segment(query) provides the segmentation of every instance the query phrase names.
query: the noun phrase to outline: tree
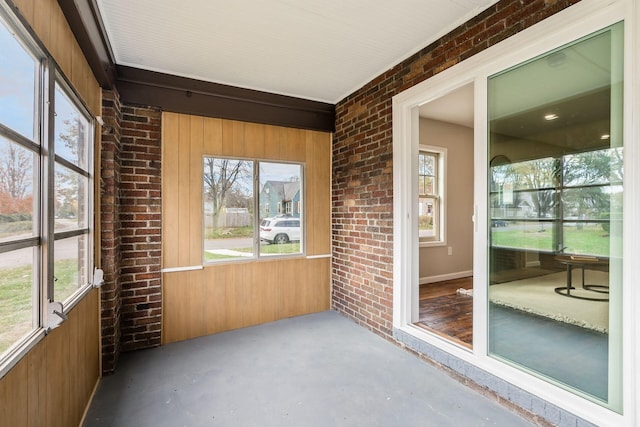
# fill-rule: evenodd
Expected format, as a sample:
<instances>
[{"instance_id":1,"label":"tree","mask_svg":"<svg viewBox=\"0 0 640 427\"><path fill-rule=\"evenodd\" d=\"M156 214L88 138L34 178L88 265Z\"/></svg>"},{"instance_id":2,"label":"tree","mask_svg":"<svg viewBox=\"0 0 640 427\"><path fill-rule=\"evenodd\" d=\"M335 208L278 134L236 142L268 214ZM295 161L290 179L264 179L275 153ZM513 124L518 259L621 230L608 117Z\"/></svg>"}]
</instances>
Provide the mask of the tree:
<instances>
[{"instance_id":1,"label":"tree","mask_svg":"<svg viewBox=\"0 0 640 427\"><path fill-rule=\"evenodd\" d=\"M531 201L540 218L553 214L558 202L556 196L557 181L559 174L559 169L560 165L557 159L544 158L525 162L518 165L517 169L516 186L519 188L538 189L531 193Z\"/></svg>"},{"instance_id":2,"label":"tree","mask_svg":"<svg viewBox=\"0 0 640 427\"><path fill-rule=\"evenodd\" d=\"M56 214L62 218L76 218L83 220L84 209L85 187L81 176L73 171L60 167L60 169L56 168L55 180L56 194ZM62 121L63 126L59 131L57 136L64 144L69 151L68 153L62 152L56 154L73 163L77 162L80 167L84 167L86 144L85 140L86 126L78 113L73 113L71 117Z\"/></svg>"},{"instance_id":3,"label":"tree","mask_svg":"<svg viewBox=\"0 0 640 427\"><path fill-rule=\"evenodd\" d=\"M15 144L9 143L7 148L1 153L0 160L0 192L7 193L11 199L18 200L24 199L27 195L27 191L31 184L31 175L33 156L29 151L18 147Z\"/></svg>"},{"instance_id":4,"label":"tree","mask_svg":"<svg viewBox=\"0 0 640 427\"><path fill-rule=\"evenodd\" d=\"M235 184L244 179L251 177L251 162L237 160L223 159L209 157L205 157L203 178L205 187L205 194L207 198L212 203L214 218L218 215L228 197L232 195L237 200L241 198L239 194L243 193L242 187Z\"/></svg>"}]
</instances>

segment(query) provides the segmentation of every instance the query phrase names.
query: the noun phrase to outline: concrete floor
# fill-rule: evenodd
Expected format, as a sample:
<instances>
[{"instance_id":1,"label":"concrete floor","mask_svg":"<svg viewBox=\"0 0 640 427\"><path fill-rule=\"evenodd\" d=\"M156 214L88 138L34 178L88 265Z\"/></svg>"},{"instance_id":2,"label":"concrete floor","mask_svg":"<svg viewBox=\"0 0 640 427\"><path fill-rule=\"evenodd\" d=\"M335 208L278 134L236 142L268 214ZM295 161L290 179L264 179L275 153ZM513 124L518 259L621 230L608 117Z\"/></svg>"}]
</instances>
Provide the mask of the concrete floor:
<instances>
[{"instance_id":1,"label":"concrete floor","mask_svg":"<svg viewBox=\"0 0 640 427\"><path fill-rule=\"evenodd\" d=\"M334 312L324 312L167 345L159 348L123 354L115 374L103 378L87 415L84 426L292 426L298 427L359 426L502 426L515 427L533 425L514 413L461 384L429 364Z\"/></svg>"}]
</instances>

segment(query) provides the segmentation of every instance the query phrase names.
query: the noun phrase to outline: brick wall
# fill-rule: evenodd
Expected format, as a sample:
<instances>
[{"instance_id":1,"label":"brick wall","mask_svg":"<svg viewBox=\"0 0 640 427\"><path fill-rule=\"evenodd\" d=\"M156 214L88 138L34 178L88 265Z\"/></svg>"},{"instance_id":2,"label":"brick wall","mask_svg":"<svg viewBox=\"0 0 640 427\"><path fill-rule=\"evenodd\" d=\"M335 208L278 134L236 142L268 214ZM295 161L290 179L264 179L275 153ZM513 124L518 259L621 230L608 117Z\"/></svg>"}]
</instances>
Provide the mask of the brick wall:
<instances>
[{"instance_id":1,"label":"brick wall","mask_svg":"<svg viewBox=\"0 0 640 427\"><path fill-rule=\"evenodd\" d=\"M392 331L393 244L392 105L393 96L579 1L575 0L502 0L367 84L336 105L336 128L333 147L332 234L333 252L332 275L332 299L333 307L383 336L390 336Z\"/></svg>"},{"instance_id":2,"label":"brick wall","mask_svg":"<svg viewBox=\"0 0 640 427\"><path fill-rule=\"evenodd\" d=\"M122 351L141 349L160 345L161 339L161 144L161 113L158 109L127 106L125 104L122 108L122 134L120 206L121 244L122 261L120 270L122 311L121 322L121 339Z\"/></svg>"},{"instance_id":3,"label":"brick wall","mask_svg":"<svg viewBox=\"0 0 640 427\"><path fill-rule=\"evenodd\" d=\"M121 257L120 250L120 200L119 193L120 183L121 125L122 115L119 97L117 91L103 91L102 114L104 125L102 129L100 198L101 208L101 266L104 272L104 283L101 289L101 328L102 350L102 368L104 373L109 373L114 371L120 351L120 322L121 302L120 295L121 291L120 274Z\"/></svg>"},{"instance_id":4,"label":"brick wall","mask_svg":"<svg viewBox=\"0 0 640 427\"><path fill-rule=\"evenodd\" d=\"M114 372L120 352L160 345L161 331L161 277L160 273L161 239L161 187L160 174L161 156L160 125L161 115L158 109L127 106L121 103L117 91L103 91L103 107L102 116L104 121L101 152L101 264L105 274L105 281L101 289L101 316L103 373Z\"/></svg>"}]
</instances>

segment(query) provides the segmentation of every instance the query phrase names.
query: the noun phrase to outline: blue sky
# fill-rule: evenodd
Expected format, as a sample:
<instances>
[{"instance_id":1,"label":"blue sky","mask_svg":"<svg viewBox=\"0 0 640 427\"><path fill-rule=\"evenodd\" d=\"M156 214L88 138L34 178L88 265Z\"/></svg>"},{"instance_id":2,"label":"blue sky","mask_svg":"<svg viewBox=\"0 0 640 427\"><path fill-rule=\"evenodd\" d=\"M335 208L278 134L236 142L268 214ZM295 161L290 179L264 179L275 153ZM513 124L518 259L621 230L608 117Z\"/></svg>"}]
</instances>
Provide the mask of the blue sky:
<instances>
[{"instance_id":1,"label":"blue sky","mask_svg":"<svg viewBox=\"0 0 640 427\"><path fill-rule=\"evenodd\" d=\"M28 138L33 139L34 134L33 130L35 87L35 78L36 62L21 46L13 37L2 23L0 27L0 121Z\"/></svg>"},{"instance_id":2,"label":"blue sky","mask_svg":"<svg viewBox=\"0 0 640 427\"><path fill-rule=\"evenodd\" d=\"M27 53L26 49L14 38L2 21L0 21L0 122L37 143L34 133L35 103L38 61ZM76 109L60 88L56 87L56 115L55 122L56 134L56 153L77 164L84 166L64 143L57 135L67 132L65 122L79 115ZM87 122L83 121L88 129Z\"/></svg>"}]
</instances>

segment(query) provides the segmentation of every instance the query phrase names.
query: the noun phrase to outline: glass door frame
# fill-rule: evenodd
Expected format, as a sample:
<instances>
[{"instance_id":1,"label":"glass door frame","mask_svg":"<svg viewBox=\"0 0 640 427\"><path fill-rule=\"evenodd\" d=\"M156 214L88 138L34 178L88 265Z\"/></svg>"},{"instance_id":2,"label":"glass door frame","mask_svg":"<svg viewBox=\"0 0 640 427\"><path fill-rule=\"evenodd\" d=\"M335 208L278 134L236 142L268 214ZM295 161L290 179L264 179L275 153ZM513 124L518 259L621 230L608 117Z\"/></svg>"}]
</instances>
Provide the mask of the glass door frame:
<instances>
[{"instance_id":1,"label":"glass door frame","mask_svg":"<svg viewBox=\"0 0 640 427\"><path fill-rule=\"evenodd\" d=\"M452 366L466 362L529 393L598 425L634 425L638 416L636 409L639 398L636 383L640 383L636 359L640 355L639 316L632 308L640 303L640 291L630 285L634 279L631 262L623 265L623 378L622 415L551 383L535 377L487 355L487 284L488 270L487 165L487 80L489 76L597 31L621 20L625 20L624 37L624 137L625 145L624 218L628 219L624 224L623 258L640 259L640 237L640 227L631 220L640 214L640 171L640 149L632 143L640 141L640 96L638 92L640 61L633 53L638 51L640 7L630 0L618 0L603 6L599 1L584 0L543 21L395 96L393 101L394 217L394 303L393 319L394 331L409 335L451 356L443 359ZM468 83L474 83L474 147L475 169L474 196L474 313L473 350L464 348L414 325L418 314L417 167L419 106L439 98Z\"/></svg>"}]
</instances>

